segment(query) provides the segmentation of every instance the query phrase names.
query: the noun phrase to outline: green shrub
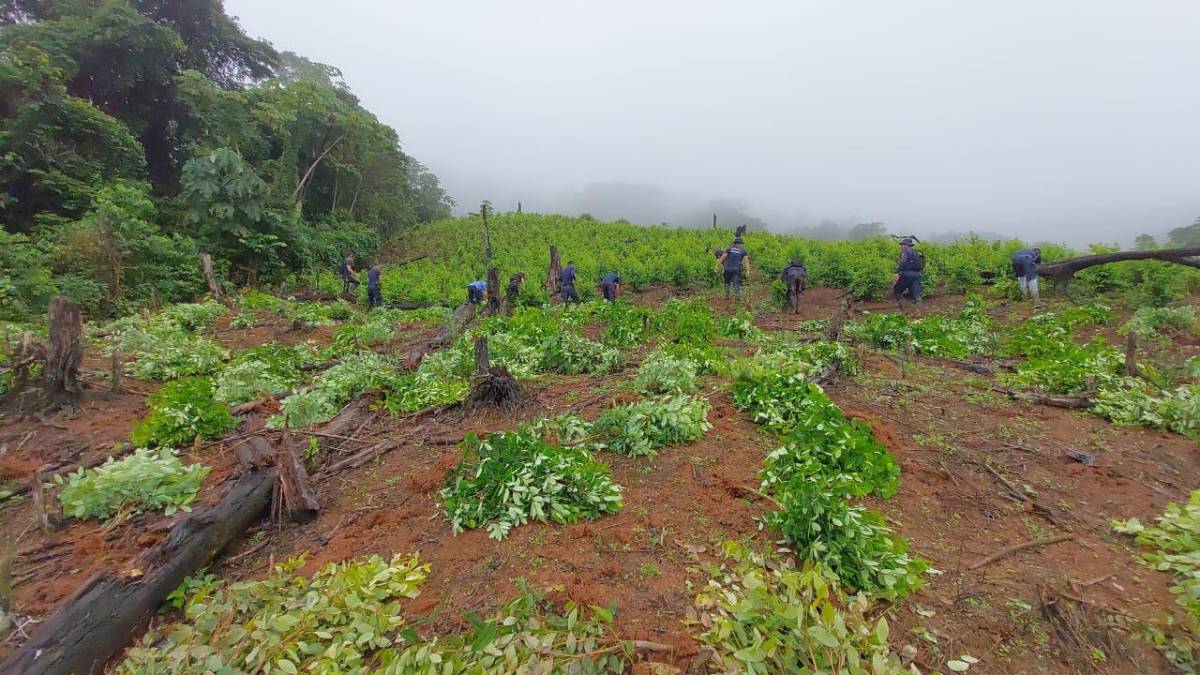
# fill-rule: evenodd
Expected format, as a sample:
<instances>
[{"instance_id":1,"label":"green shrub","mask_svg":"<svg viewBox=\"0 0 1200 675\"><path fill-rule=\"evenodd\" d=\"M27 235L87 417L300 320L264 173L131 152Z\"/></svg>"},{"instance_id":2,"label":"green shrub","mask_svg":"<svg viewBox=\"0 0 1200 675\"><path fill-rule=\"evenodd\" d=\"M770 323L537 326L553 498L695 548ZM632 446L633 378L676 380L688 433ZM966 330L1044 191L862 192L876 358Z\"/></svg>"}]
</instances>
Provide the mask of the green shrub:
<instances>
[{"instance_id":1,"label":"green shrub","mask_svg":"<svg viewBox=\"0 0 1200 675\"><path fill-rule=\"evenodd\" d=\"M411 644L402 649L388 650L381 655L379 675L405 675L411 673L474 673L500 675L506 673L625 673L632 666L624 645L611 639L613 610L595 606L585 611L568 601L561 612L521 579L516 579L521 594L498 612L494 619L487 622L472 618L470 631L433 642Z\"/></svg>"},{"instance_id":2,"label":"green shrub","mask_svg":"<svg viewBox=\"0 0 1200 675\"><path fill-rule=\"evenodd\" d=\"M694 603L704 614L701 620L708 628L699 639L716 650L715 667L722 672L767 673L801 672L806 673L870 673L874 675L898 675L908 672L888 649L889 626L885 618L872 619L868 614L870 604L864 595L848 596L821 566L807 561L800 570L755 553L732 541L725 546L725 554L734 564L721 568L724 573L713 577Z\"/></svg>"},{"instance_id":3,"label":"green shrub","mask_svg":"<svg viewBox=\"0 0 1200 675\"><path fill-rule=\"evenodd\" d=\"M913 321L904 314L868 314L864 322L849 324L844 328L847 335L875 347L895 351L907 351L910 347L915 354L958 358L990 352L996 348L995 332L979 301L971 300L958 316L951 318L935 315Z\"/></svg>"},{"instance_id":4,"label":"green shrub","mask_svg":"<svg viewBox=\"0 0 1200 675\"><path fill-rule=\"evenodd\" d=\"M1192 648L1191 658L1183 660L1195 666L1198 649L1195 639L1200 633L1200 490L1193 490L1186 504L1168 503L1163 515L1156 517L1153 525L1144 525L1135 518L1125 521L1112 521L1115 531L1136 536L1136 544L1152 550L1141 553L1142 560L1151 568L1171 573L1175 583L1170 589L1176 596L1177 603L1186 609L1191 618Z\"/></svg>"},{"instance_id":5,"label":"green shrub","mask_svg":"<svg viewBox=\"0 0 1200 675\"><path fill-rule=\"evenodd\" d=\"M156 451L142 448L117 462L112 459L93 469L80 469L64 478L61 474L54 477L55 482L61 486L59 497L66 515L80 519L93 518L104 519L130 511L163 510L168 517L178 510L188 511L210 469L200 464L184 466L172 450L163 448Z\"/></svg>"},{"instance_id":6,"label":"green shrub","mask_svg":"<svg viewBox=\"0 0 1200 675\"><path fill-rule=\"evenodd\" d=\"M285 346L273 344L265 344L242 351L227 365L220 372L214 394L215 400L231 405L247 402L293 388L305 379L300 367L316 362L315 353L308 345Z\"/></svg>"},{"instance_id":7,"label":"green shrub","mask_svg":"<svg viewBox=\"0 0 1200 675\"><path fill-rule=\"evenodd\" d=\"M548 338L540 345L542 355L538 366L541 370L571 374L583 373L602 374L618 369L621 364L620 351L569 332L562 332Z\"/></svg>"},{"instance_id":8,"label":"green shrub","mask_svg":"<svg viewBox=\"0 0 1200 675\"><path fill-rule=\"evenodd\" d=\"M363 672L371 655L395 645L397 632L404 624L400 599L416 597L429 572L429 565L419 563L417 557L397 554L387 561L376 554L364 560L327 564L309 578L293 574L304 563L301 557L276 566L266 579L227 583L218 582L212 575L188 578L170 597L171 604L182 610L182 621L152 629L126 656L115 671L123 675L154 673L288 673L309 672L336 673Z\"/></svg>"},{"instance_id":9,"label":"green shrub","mask_svg":"<svg viewBox=\"0 0 1200 675\"><path fill-rule=\"evenodd\" d=\"M568 524L618 510L622 505L620 487L613 483L607 466L594 460L584 449L549 445L534 431L516 431L489 435L482 440L473 434L467 437L463 460L449 473L446 486L440 493L444 508L455 533L484 526L492 539L503 539L512 528L532 520Z\"/></svg>"},{"instance_id":10,"label":"green shrub","mask_svg":"<svg viewBox=\"0 0 1200 675\"><path fill-rule=\"evenodd\" d=\"M893 533L881 516L849 501L860 492L861 480L829 472L806 475L798 472L775 492L782 509L766 516L767 526L780 533L795 549L802 559L817 561L830 569L842 584L880 597L893 598L905 596L922 585L921 575L928 567L922 559L909 557L905 541Z\"/></svg>"},{"instance_id":11,"label":"green shrub","mask_svg":"<svg viewBox=\"0 0 1200 675\"><path fill-rule=\"evenodd\" d=\"M393 381L395 368L390 360L373 352L361 352L343 357L341 361L328 369L316 378L310 387L295 393L283 400L280 413L270 418L267 423L268 428L281 428L285 423L292 428L298 428L328 421L336 415L342 406L355 397L369 390L384 388Z\"/></svg>"},{"instance_id":12,"label":"green shrub","mask_svg":"<svg viewBox=\"0 0 1200 675\"><path fill-rule=\"evenodd\" d=\"M675 396L656 399L645 399L632 404L617 406L604 411L591 426L589 436L596 439L592 447L630 456L654 456L659 448L699 440L711 427L707 420L707 413L711 408L706 399L690 396Z\"/></svg>"},{"instance_id":13,"label":"green shrub","mask_svg":"<svg viewBox=\"0 0 1200 675\"><path fill-rule=\"evenodd\" d=\"M134 425L130 436L134 444L141 447L183 447L191 444L197 437L208 440L213 440L221 437L238 426L238 419L233 416L225 404L214 400L212 382L206 378L187 378L168 383L148 397L149 414Z\"/></svg>"},{"instance_id":14,"label":"green shrub","mask_svg":"<svg viewBox=\"0 0 1200 675\"><path fill-rule=\"evenodd\" d=\"M686 358L678 358L659 351L648 356L639 367L636 383L640 391L653 394L693 394L697 388L697 367L694 361Z\"/></svg>"},{"instance_id":15,"label":"green shrub","mask_svg":"<svg viewBox=\"0 0 1200 675\"><path fill-rule=\"evenodd\" d=\"M1180 386L1171 391L1158 391L1142 380L1124 377L1117 383L1101 389L1094 398L1091 411L1110 420L1115 424L1126 426L1148 426L1181 434L1200 442L1200 385L1194 384Z\"/></svg>"}]
</instances>

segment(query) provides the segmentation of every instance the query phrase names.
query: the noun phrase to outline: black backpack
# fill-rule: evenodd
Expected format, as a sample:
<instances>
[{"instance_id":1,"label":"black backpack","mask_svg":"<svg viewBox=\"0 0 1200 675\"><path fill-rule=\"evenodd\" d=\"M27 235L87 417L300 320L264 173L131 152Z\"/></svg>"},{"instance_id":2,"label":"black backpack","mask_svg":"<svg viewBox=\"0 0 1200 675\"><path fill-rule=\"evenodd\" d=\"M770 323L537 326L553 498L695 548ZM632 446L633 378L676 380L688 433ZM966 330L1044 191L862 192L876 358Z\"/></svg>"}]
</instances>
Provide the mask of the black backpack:
<instances>
[{"instance_id":1,"label":"black backpack","mask_svg":"<svg viewBox=\"0 0 1200 675\"><path fill-rule=\"evenodd\" d=\"M918 250L915 250L913 258L913 269L919 272L923 272L926 265L926 257L924 253Z\"/></svg>"}]
</instances>

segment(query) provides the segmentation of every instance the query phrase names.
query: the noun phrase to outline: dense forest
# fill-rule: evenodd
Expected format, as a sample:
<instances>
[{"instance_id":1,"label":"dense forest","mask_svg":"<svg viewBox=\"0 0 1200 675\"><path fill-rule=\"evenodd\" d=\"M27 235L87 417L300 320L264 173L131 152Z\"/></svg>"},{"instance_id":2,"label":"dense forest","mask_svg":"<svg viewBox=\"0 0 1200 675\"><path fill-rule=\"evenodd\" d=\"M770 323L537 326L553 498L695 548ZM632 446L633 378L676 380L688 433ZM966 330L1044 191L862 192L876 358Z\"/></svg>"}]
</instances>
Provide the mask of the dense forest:
<instances>
[{"instance_id":1,"label":"dense forest","mask_svg":"<svg viewBox=\"0 0 1200 675\"><path fill-rule=\"evenodd\" d=\"M210 252L222 277L236 283L277 281L316 266L332 265L345 252L372 253L383 239L417 223L447 216L452 203L431 171L402 151L397 133L361 105L337 70L247 36L218 0L0 0L0 293L0 318L17 319L44 311L48 297L58 292L79 301L88 314L113 314L141 304L189 299L204 288L197 255Z\"/></svg>"}]
</instances>

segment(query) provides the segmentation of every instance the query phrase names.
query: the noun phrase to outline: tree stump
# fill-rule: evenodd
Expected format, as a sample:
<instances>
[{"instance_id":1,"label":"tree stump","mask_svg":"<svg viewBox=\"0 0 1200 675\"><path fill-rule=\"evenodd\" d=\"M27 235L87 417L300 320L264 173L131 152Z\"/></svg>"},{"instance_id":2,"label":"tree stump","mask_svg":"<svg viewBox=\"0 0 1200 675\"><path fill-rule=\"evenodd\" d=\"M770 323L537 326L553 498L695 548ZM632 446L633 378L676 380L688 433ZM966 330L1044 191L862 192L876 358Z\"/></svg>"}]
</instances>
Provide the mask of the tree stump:
<instances>
[{"instance_id":1,"label":"tree stump","mask_svg":"<svg viewBox=\"0 0 1200 675\"><path fill-rule=\"evenodd\" d=\"M48 312L49 342L44 377L44 391L47 397L55 401L61 401L77 397L82 390L79 380L79 368L83 355L83 328L81 311L78 304L62 296L56 296L51 299Z\"/></svg>"},{"instance_id":2,"label":"tree stump","mask_svg":"<svg viewBox=\"0 0 1200 675\"><path fill-rule=\"evenodd\" d=\"M550 245L549 252L549 264L547 277L545 286L548 293L552 298L557 297L560 291L559 280L561 269L561 262L559 252L556 245Z\"/></svg>"},{"instance_id":3,"label":"tree stump","mask_svg":"<svg viewBox=\"0 0 1200 675\"><path fill-rule=\"evenodd\" d=\"M510 410L516 405L520 394L518 383L504 366L492 367L490 363L489 351L486 336L480 336L475 339L475 372L472 390L466 400L467 404L474 407L485 406L500 406Z\"/></svg>"},{"instance_id":4,"label":"tree stump","mask_svg":"<svg viewBox=\"0 0 1200 675\"><path fill-rule=\"evenodd\" d=\"M499 289L499 277L497 268L491 266L487 272L487 285L486 306L485 315L494 315L498 313L501 307Z\"/></svg>"},{"instance_id":5,"label":"tree stump","mask_svg":"<svg viewBox=\"0 0 1200 675\"><path fill-rule=\"evenodd\" d=\"M272 451L267 442L260 437L250 437L249 443L262 445L262 451L271 453L276 467L279 484L278 494L282 501L276 505L275 511L281 514L285 513L292 522L307 523L316 518L319 512L319 503L309 484L307 473L297 451L291 432L285 427L282 442Z\"/></svg>"}]
</instances>

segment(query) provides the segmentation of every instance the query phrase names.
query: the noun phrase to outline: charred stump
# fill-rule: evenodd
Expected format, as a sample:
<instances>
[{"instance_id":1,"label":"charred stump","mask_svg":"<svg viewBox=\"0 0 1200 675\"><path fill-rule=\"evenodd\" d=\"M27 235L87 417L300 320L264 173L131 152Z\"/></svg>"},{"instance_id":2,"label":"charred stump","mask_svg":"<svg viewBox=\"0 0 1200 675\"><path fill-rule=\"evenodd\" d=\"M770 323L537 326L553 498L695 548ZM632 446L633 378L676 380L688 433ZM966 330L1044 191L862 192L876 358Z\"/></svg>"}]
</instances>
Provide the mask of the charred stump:
<instances>
[{"instance_id":1,"label":"charred stump","mask_svg":"<svg viewBox=\"0 0 1200 675\"><path fill-rule=\"evenodd\" d=\"M184 578L211 562L229 543L260 517L267 505L276 479L275 468L252 468L233 480L221 500L209 509L198 508L188 517L176 524L164 540L126 563L120 570L96 574L59 605L59 609L43 623L28 642L0 663L0 672L33 675L64 675L102 673L107 663L135 640L169 594L177 588Z\"/></svg>"},{"instance_id":2,"label":"charred stump","mask_svg":"<svg viewBox=\"0 0 1200 675\"><path fill-rule=\"evenodd\" d=\"M82 391L79 379L79 368L83 355L83 328L81 311L78 304L62 296L55 296L50 302L48 311L49 341L44 376L44 392L47 397L55 401L61 401L77 397Z\"/></svg>"},{"instance_id":3,"label":"charred stump","mask_svg":"<svg viewBox=\"0 0 1200 675\"><path fill-rule=\"evenodd\" d=\"M475 370L472 389L466 400L467 404L474 407L487 406L513 408L517 403L520 393L517 381L504 366L491 367L486 335L475 338Z\"/></svg>"}]
</instances>

